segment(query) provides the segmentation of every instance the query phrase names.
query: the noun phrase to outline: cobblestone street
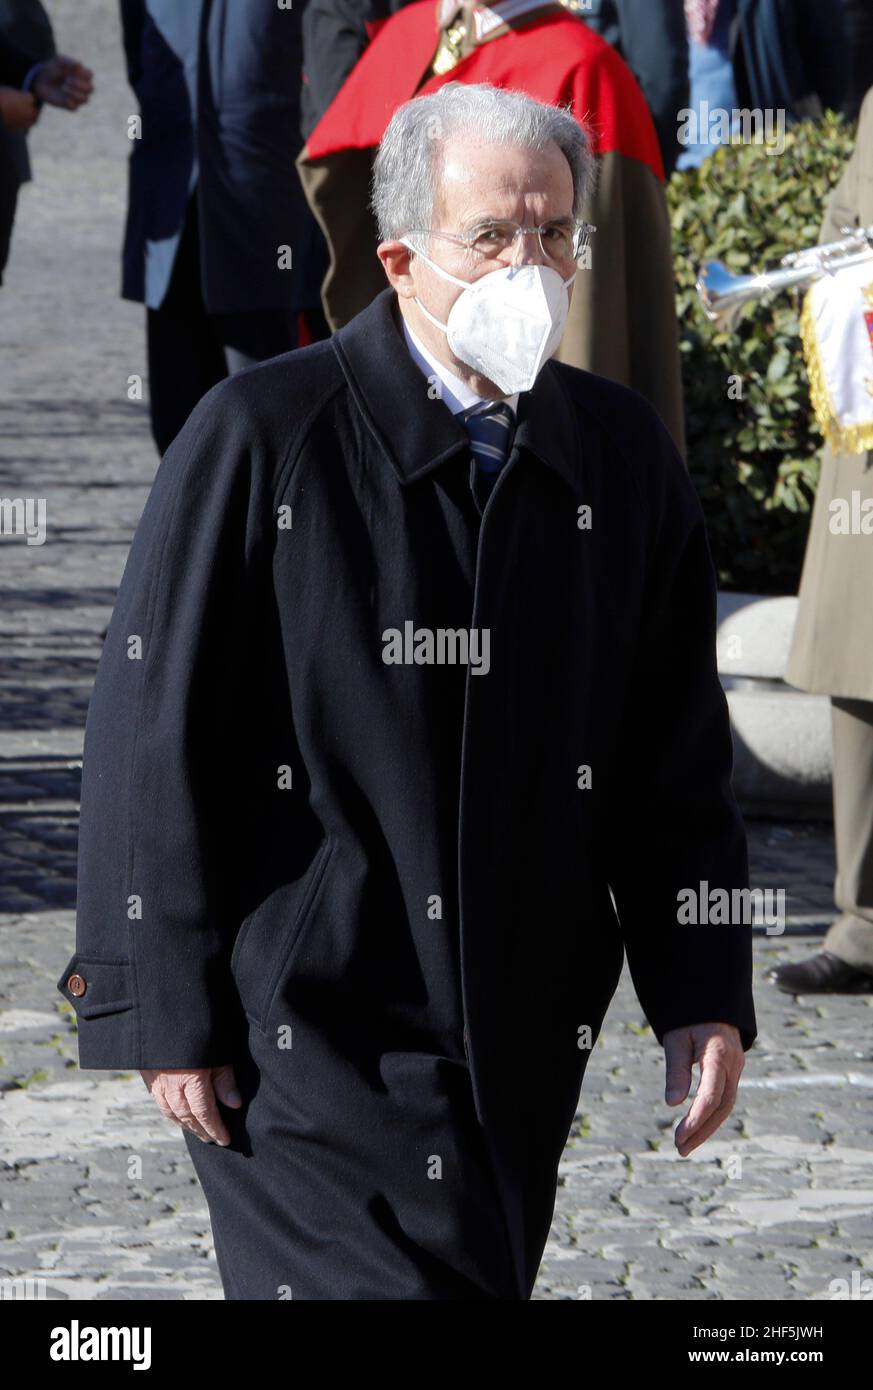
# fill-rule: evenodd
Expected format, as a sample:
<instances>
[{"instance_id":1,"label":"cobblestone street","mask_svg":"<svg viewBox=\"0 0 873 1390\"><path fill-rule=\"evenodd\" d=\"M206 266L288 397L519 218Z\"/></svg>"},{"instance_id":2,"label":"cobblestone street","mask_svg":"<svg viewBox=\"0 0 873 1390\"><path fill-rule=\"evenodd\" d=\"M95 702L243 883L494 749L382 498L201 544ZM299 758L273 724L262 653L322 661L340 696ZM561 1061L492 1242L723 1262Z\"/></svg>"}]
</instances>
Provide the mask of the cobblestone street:
<instances>
[{"instance_id":1,"label":"cobblestone street","mask_svg":"<svg viewBox=\"0 0 873 1390\"><path fill-rule=\"evenodd\" d=\"M0 495L47 499L47 542L42 546L2 539L0 688L0 1278L41 1277L53 1299L221 1299L205 1204L180 1132L162 1118L137 1075L78 1071L74 1015L54 986L73 949L77 815L84 720L101 642L130 541L157 465L144 404L127 400L128 377L145 374L143 310L118 298L128 150L126 123L135 106L126 86L115 0L61 0L49 5L61 51L74 54L95 69L96 97L75 116L44 110L31 142L35 181L22 190L10 264L0 294ZM688 1159L678 1158L671 1135L683 1113L664 1104L664 1060L625 974L589 1066L575 1125L564 1156L555 1217L535 1295L536 1299L661 1300L827 1300L834 1279L873 1278L873 996L791 999L763 978L774 962L810 955L833 916L830 826L749 822L753 885L787 890L788 929L780 936L756 928L755 967L759 1038L747 1059L738 1104L721 1131Z\"/></svg>"}]
</instances>

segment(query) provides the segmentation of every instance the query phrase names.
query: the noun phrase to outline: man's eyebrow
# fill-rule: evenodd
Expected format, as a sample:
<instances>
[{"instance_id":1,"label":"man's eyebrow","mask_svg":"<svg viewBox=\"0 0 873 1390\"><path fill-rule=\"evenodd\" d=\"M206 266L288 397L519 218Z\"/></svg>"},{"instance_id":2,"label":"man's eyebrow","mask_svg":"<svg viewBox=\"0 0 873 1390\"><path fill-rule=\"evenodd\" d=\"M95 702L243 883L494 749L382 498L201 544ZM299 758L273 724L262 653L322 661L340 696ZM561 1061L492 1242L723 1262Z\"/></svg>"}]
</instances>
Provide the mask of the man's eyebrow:
<instances>
[{"instance_id":1,"label":"man's eyebrow","mask_svg":"<svg viewBox=\"0 0 873 1390\"><path fill-rule=\"evenodd\" d=\"M472 214L461 220L460 227L474 227L484 223L495 222L502 222L514 220L508 217L493 213L483 213Z\"/></svg>"},{"instance_id":2,"label":"man's eyebrow","mask_svg":"<svg viewBox=\"0 0 873 1390\"><path fill-rule=\"evenodd\" d=\"M472 228L484 224L490 223L517 222L517 218L490 213L481 213L462 218L460 224L461 229ZM575 219L571 214L557 214L546 218L538 225L545 225L558 223L572 225Z\"/></svg>"}]
</instances>

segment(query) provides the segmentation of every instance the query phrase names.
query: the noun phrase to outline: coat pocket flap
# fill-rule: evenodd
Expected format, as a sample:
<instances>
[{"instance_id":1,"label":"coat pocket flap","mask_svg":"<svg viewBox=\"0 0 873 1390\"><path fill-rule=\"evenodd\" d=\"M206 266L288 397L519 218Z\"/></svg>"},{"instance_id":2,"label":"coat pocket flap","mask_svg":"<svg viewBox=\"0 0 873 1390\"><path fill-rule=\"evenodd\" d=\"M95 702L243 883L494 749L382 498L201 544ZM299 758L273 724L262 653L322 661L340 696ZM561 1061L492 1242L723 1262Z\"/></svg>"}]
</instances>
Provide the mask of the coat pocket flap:
<instances>
[{"instance_id":1,"label":"coat pocket flap","mask_svg":"<svg viewBox=\"0 0 873 1390\"><path fill-rule=\"evenodd\" d=\"M303 933L334 846L330 837L325 837L302 877L279 885L250 913L240 926L229 964L247 1017L261 1028L279 980L289 964Z\"/></svg>"},{"instance_id":2,"label":"coat pocket flap","mask_svg":"<svg viewBox=\"0 0 873 1390\"><path fill-rule=\"evenodd\" d=\"M57 988L73 1006L78 1016L87 1019L128 1010L134 1006L131 962L122 959L98 958L74 953L57 983Z\"/></svg>"}]
</instances>

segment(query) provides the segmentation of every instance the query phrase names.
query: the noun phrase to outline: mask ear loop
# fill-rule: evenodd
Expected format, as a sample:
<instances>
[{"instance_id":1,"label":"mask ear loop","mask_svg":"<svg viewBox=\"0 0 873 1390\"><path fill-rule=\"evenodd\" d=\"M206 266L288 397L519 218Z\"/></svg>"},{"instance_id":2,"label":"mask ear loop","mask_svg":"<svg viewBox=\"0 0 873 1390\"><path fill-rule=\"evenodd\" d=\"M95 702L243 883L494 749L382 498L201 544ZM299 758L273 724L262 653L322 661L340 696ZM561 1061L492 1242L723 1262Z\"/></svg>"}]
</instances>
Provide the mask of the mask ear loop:
<instances>
[{"instance_id":1,"label":"mask ear loop","mask_svg":"<svg viewBox=\"0 0 873 1390\"><path fill-rule=\"evenodd\" d=\"M408 239L404 237L400 241L422 259L443 278L464 288L469 287L476 282L465 281L458 278L443 269L417 248L410 243Z\"/></svg>"},{"instance_id":2,"label":"mask ear loop","mask_svg":"<svg viewBox=\"0 0 873 1390\"><path fill-rule=\"evenodd\" d=\"M469 288L473 282L464 281L452 275L434 262L416 247L405 237L400 239L402 244L406 246L423 260L443 278L464 288ZM440 321L428 311L416 294L413 300L425 317L444 333L448 333L448 325Z\"/></svg>"},{"instance_id":3,"label":"mask ear loop","mask_svg":"<svg viewBox=\"0 0 873 1390\"><path fill-rule=\"evenodd\" d=\"M440 321L428 311L416 295L413 301L424 315L430 321L446 335L448 331L448 324Z\"/></svg>"}]
</instances>

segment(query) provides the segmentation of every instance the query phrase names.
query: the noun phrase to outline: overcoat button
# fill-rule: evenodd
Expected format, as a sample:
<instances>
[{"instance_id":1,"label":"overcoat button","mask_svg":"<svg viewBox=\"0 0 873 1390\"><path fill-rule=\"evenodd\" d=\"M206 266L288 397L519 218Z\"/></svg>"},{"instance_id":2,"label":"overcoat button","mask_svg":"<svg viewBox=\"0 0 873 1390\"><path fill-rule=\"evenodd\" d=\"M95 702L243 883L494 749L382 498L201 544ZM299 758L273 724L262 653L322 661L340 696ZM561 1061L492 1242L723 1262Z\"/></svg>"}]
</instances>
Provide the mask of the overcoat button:
<instances>
[{"instance_id":1,"label":"overcoat button","mask_svg":"<svg viewBox=\"0 0 873 1390\"><path fill-rule=\"evenodd\" d=\"M70 993L76 997L81 997L86 992L87 984L85 979L79 974L72 974L67 981L67 987Z\"/></svg>"}]
</instances>

